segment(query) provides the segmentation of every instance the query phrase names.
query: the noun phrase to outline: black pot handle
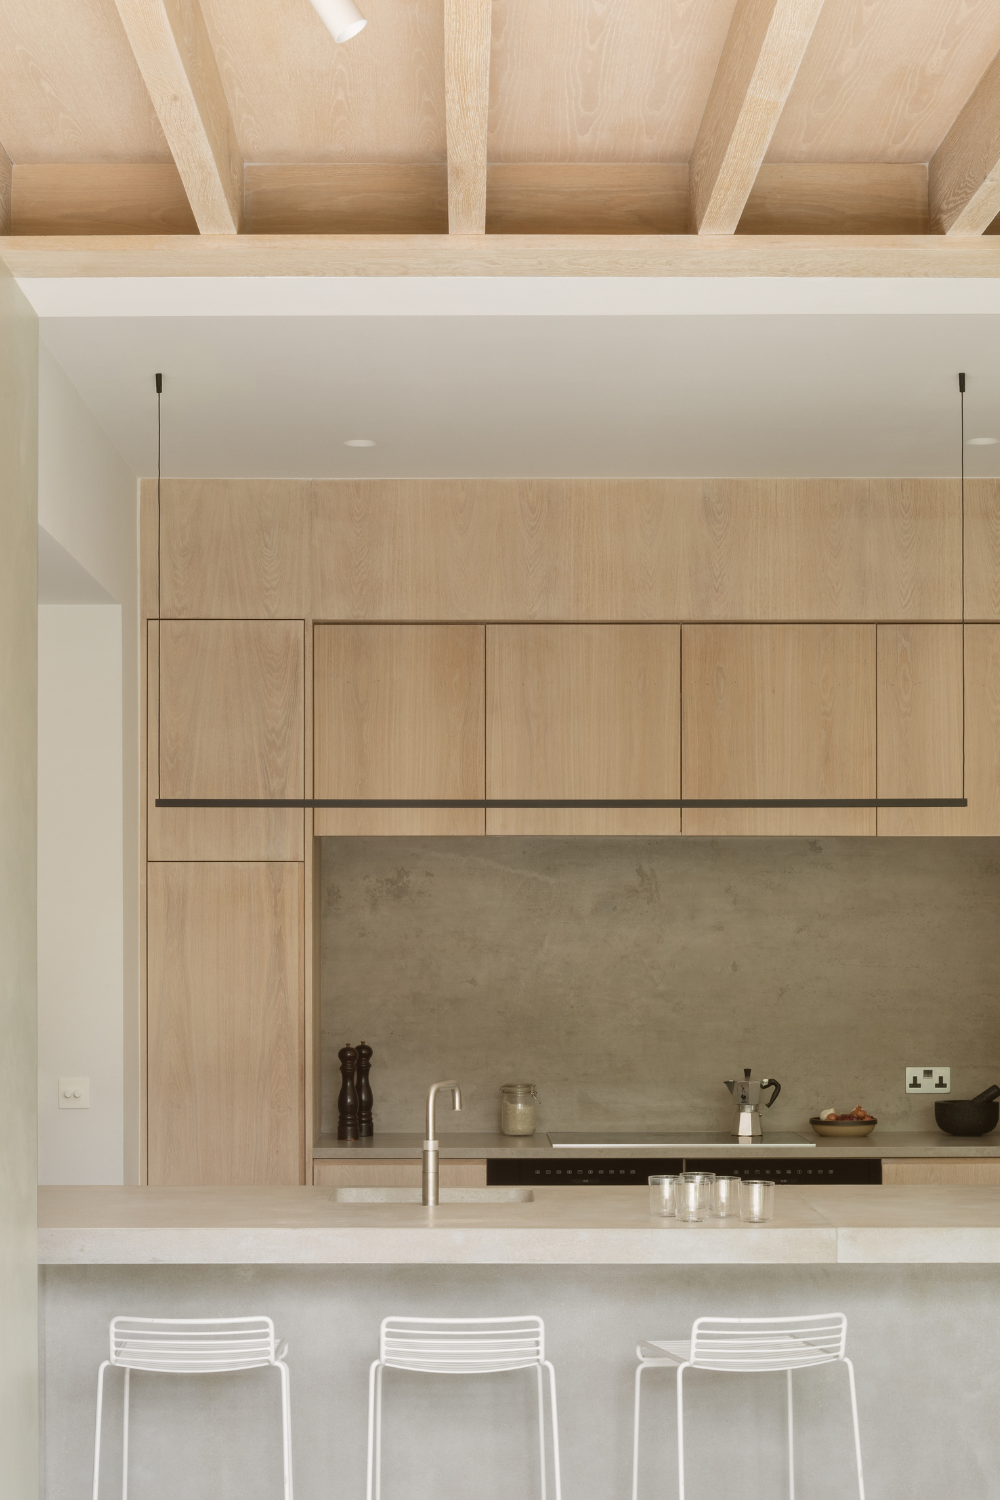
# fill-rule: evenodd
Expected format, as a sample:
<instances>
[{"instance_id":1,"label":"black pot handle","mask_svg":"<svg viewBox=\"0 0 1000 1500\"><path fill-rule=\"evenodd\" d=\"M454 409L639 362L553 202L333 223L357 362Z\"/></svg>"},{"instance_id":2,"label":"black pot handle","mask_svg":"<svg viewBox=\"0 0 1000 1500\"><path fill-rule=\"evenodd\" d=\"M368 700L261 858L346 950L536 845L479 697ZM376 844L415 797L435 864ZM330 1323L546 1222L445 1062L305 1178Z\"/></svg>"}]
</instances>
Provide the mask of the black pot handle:
<instances>
[{"instance_id":1,"label":"black pot handle","mask_svg":"<svg viewBox=\"0 0 1000 1500\"><path fill-rule=\"evenodd\" d=\"M773 1093L767 1103L766 1107L770 1108L773 1104L780 1093L781 1087L780 1083L775 1079L763 1079L761 1082L761 1088L773 1088ZM1000 1094L1000 1088L997 1093Z\"/></svg>"},{"instance_id":2,"label":"black pot handle","mask_svg":"<svg viewBox=\"0 0 1000 1500\"><path fill-rule=\"evenodd\" d=\"M985 1104L995 1101L1000 1095L1000 1085L995 1084L982 1092L969 1102L976 1104Z\"/></svg>"}]
</instances>

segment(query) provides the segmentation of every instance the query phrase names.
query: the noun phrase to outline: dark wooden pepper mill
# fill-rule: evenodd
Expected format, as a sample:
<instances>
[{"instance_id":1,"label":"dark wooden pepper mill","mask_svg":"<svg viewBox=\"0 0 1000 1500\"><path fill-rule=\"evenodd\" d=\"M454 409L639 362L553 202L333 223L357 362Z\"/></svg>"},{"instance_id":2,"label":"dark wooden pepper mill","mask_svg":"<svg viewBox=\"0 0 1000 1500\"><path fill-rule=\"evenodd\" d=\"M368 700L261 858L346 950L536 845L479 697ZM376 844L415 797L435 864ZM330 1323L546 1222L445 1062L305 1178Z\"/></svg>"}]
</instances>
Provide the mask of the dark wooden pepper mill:
<instances>
[{"instance_id":1,"label":"dark wooden pepper mill","mask_svg":"<svg viewBox=\"0 0 1000 1500\"><path fill-rule=\"evenodd\" d=\"M348 1045L338 1052L343 1080L338 1100L338 1120L337 1139L350 1141L359 1139L358 1106L358 1097L355 1081L355 1071L358 1054L352 1046Z\"/></svg>"},{"instance_id":2,"label":"dark wooden pepper mill","mask_svg":"<svg viewBox=\"0 0 1000 1500\"><path fill-rule=\"evenodd\" d=\"M369 1078L373 1049L363 1041L357 1048L357 1060L356 1075L357 1085L359 1137L373 1137L373 1098Z\"/></svg>"}]
</instances>

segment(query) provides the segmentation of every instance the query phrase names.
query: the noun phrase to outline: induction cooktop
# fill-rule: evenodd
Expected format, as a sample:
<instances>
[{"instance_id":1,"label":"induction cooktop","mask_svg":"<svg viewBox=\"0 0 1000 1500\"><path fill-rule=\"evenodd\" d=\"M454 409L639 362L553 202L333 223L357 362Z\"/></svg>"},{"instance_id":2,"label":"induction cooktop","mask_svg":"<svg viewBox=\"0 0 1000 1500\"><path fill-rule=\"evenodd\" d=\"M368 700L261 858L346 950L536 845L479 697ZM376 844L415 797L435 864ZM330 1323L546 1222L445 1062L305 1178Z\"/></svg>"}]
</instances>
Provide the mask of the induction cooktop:
<instances>
[{"instance_id":1,"label":"induction cooktop","mask_svg":"<svg viewBox=\"0 0 1000 1500\"><path fill-rule=\"evenodd\" d=\"M760 1149L777 1148L782 1150L815 1147L817 1143L794 1132L770 1132L751 1140L741 1140L729 1132L695 1132L684 1129L673 1128L649 1132L548 1132L548 1139L553 1148L626 1150L644 1148L680 1149L688 1147L720 1147L728 1149Z\"/></svg>"}]
</instances>

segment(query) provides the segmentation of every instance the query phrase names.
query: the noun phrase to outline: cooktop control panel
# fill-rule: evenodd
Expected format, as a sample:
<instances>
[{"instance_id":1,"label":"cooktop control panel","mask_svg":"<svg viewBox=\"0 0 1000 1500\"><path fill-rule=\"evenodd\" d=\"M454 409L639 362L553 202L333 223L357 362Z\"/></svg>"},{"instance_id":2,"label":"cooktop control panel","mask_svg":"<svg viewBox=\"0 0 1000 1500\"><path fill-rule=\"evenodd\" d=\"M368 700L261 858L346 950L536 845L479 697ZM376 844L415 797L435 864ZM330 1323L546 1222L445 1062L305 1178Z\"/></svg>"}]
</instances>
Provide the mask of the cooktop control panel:
<instances>
[{"instance_id":1,"label":"cooktop control panel","mask_svg":"<svg viewBox=\"0 0 1000 1500\"><path fill-rule=\"evenodd\" d=\"M749 1179L758 1178L794 1185L882 1184L881 1160L865 1158L847 1158L843 1160L763 1157L747 1157L741 1153L739 1157L687 1158L677 1157L601 1158L492 1158L487 1161L487 1185L574 1186L645 1185L651 1175L679 1174L685 1170L701 1170Z\"/></svg>"}]
</instances>

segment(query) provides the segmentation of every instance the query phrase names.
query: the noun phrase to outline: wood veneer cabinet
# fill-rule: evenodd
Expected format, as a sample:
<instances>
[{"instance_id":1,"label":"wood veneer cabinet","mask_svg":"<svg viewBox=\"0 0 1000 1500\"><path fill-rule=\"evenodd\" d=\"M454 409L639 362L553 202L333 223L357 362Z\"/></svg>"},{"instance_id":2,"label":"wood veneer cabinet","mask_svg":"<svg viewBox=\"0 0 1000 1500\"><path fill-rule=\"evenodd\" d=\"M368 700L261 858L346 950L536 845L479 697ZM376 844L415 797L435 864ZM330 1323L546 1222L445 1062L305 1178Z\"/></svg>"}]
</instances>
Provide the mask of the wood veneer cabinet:
<instances>
[{"instance_id":1,"label":"wood veneer cabinet","mask_svg":"<svg viewBox=\"0 0 1000 1500\"><path fill-rule=\"evenodd\" d=\"M878 729L877 795L881 798L959 798L964 794L963 649L961 625L906 624L877 627ZM878 833L896 835L914 832L923 812L948 810L905 808L879 808L877 818Z\"/></svg>"},{"instance_id":2,"label":"wood veneer cabinet","mask_svg":"<svg viewBox=\"0 0 1000 1500\"><path fill-rule=\"evenodd\" d=\"M148 735L147 814L148 855L152 859L303 859L304 851L303 812L299 809L156 808L155 799L279 799L304 797L305 701L305 641L302 621L166 621L149 623L147 694Z\"/></svg>"},{"instance_id":3,"label":"wood veneer cabinet","mask_svg":"<svg viewBox=\"0 0 1000 1500\"><path fill-rule=\"evenodd\" d=\"M485 633L483 625L372 625L316 625L314 639L314 794L317 799L483 800L485 793ZM486 826L483 809L336 809L317 809L314 824L316 835L349 834L483 834Z\"/></svg>"},{"instance_id":4,"label":"wood veneer cabinet","mask_svg":"<svg viewBox=\"0 0 1000 1500\"><path fill-rule=\"evenodd\" d=\"M949 1185L1000 1186L1000 1158L901 1158L897 1159L882 1159L882 1185Z\"/></svg>"},{"instance_id":5,"label":"wood veneer cabinet","mask_svg":"<svg viewBox=\"0 0 1000 1500\"><path fill-rule=\"evenodd\" d=\"M296 863L151 863L147 868L148 1023L148 1180L151 1185L262 1185L303 1181L303 865Z\"/></svg>"},{"instance_id":6,"label":"wood veneer cabinet","mask_svg":"<svg viewBox=\"0 0 1000 1500\"><path fill-rule=\"evenodd\" d=\"M682 631L683 735L683 797L694 799L866 799L875 797L875 715L876 653L875 626L857 625L686 625ZM874 809L684 809L683 829L686 834L875 834Z\"/></svg>"},{"instance_id":7,"label":"wood veneer cabinet","mask_svg":"<svg viewBox=\"0 0 1000 1500\"><path fill-rule=\"evenodd\" d=\"M680 792L680 628L674 625L538 625L487 626L487 795L490 799L535 800L677 799ZM549 809L488 809L486 831L491 834L679 834L678 809Z\"/></svg>"}]
</instances>

